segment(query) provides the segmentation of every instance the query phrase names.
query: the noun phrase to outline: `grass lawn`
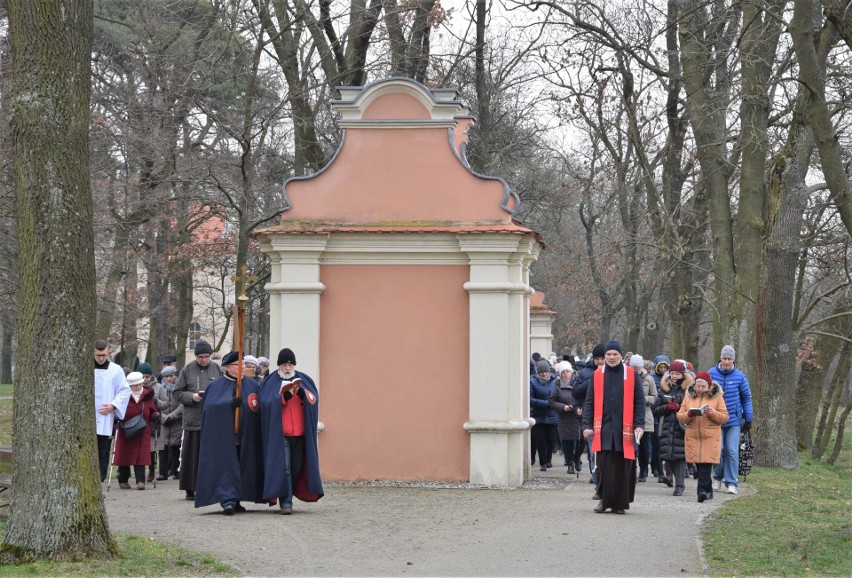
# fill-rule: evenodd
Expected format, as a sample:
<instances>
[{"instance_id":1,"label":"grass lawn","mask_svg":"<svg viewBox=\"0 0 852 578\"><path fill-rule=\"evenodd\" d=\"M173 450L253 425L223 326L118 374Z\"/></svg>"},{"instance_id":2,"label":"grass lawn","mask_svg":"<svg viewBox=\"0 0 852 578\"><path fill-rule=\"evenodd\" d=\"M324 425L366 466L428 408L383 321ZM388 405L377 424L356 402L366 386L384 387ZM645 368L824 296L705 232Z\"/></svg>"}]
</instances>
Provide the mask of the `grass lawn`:
<instances>
[{"instance_id":1,"label":"grass lawn","mask_svg":"<svg viewBox=\"0 0 852 578\"><path fill-rule=\"evenodd\" d=\"M804 453L800 455L801 467L798 472L754 467L747 480L758 492L751 494L742 493L738 499L728 502L704 525L703 536L706 557L712 576L852 576L852 474L842 468L815 461Z\"/></svg>"},{"instance_id":2,"label":"grass lawn","mask_svg":"<svg viewBox=\"0 0 852 578\"><path fill-rule=\"evenodd\" d=\"M194 552L166 544L152 539L117 534L115 538L123 557L115 560L89 560L84 562L66 563L56 563L42 562L18 565L0 565L0 577L43 576L238 576L239 574L234 568L218 562L211 556ZM0 522L0 534L5 533L5 522Z\"/></svg>"}]
</instances>

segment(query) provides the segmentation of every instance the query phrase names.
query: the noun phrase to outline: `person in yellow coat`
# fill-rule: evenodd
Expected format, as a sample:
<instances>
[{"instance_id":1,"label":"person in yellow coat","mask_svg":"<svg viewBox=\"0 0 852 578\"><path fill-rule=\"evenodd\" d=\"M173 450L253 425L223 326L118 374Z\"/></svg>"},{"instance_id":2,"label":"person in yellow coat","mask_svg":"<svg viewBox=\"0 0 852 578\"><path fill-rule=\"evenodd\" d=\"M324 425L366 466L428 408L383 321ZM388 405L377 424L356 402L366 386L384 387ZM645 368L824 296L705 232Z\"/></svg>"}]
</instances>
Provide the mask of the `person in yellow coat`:
<instances>
[{"instance_id":1,"label":"person in yellow coat","mask_svg":"<svg viewBox=\"0 0 852 578\"><path fill-rule=\"evenodd\" d=\"M685 440L685 452L686 462L696 464L698 471L697 500L702 502L713 497L711 474L713 464L719 463L721 446L721 426L729 420L729 414L725 404L722 388L714 381L706 370L697 374L694 383L688 387L677 416L679 423L686 425Z\"/></svg>"}]
</instances>

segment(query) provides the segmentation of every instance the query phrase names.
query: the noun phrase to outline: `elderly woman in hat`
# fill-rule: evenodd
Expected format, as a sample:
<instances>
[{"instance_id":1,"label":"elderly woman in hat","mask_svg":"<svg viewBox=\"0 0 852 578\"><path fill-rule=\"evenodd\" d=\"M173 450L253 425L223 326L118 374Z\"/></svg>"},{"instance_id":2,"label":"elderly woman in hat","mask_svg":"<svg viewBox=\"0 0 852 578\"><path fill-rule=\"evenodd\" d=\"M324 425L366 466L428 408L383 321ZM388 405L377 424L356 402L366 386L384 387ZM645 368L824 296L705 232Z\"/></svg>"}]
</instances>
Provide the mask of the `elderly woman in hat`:
<instances>
[{"instance_id":1,"label":"elderly woman in hat","mask_svg":"<svg viewBox=\"0 0 852 578\"><path fill-rule=\"evenodd\" d=\"M182 423L183 413L183 406L179 400L174 394L174 390L178 372L175 366L165 366L161 373L162 387L167 403L166 409L162 410L160 440L163 444L159 454L160 466L160 474L157 480L167 480L169 475L174 479L178 479L179 475L178 469L180 460L180 450L183 431Z\"/></svg>"},{"instance_id":2,"label":"elderly woman in hat","mask_svg":"<svg viewBox=\"0 0 852 578\"><path fill-rule=\"evenodd\" d=\"M677 415L678 421L686 426L685 439L685 450L686 460L697 465L698 474L697 501L702 502L713 497L711 474L712 466L720 462L721 442L721 427L729 420L729 415L720 385L712 379L707 370L698 373L693 384L688 387L683 401Z\"/></svg>"},{"instance_id":3,"label":"elderly woman in hat","mask_svg":"<svg viewBox=\"0 0 852 578\"><path fill-rule=\"evenodd\" d=\"M152 421L160 418L153 400L154 394L152 389L144 384L145 379L142 373L132 372L126 377L130 387L131 395L124 416L124 423L141 414L146 424L145 428L131 437L119 426L117 435L115 452L113 464L118 466L118 475L119 487L123 489L129 489L130 466L133 467L137 490L145 490L145 469L151 462L151 442L150 429Z\"/></svg>"},{"instance_id":4,"label":"elderly woman in hat","mask_svg":"<svg viewBox=\"0 0 852 578\"><path fill-rule=\"evenodd\" d=\"M581 455L583 446L580 442L581 409L577 405L573 395L573 378L574 370L569 361L561 361L554 367L557 377L550 392L549 406L559 414L559 421L557 428L563 451L564 462L568 474L577 474L575 461L579 461L576 456ZM580 445L579 454L576 448Z\"/></svg>"},{"instance_id":5,"label":"elderly woman in hat","mask_svg":"<svg viewBox=\"0 0 852 578\"><path fill-rule=\"evenodd\" d=\"M664 460L674 479L674 496L682 496L685 488L685 480L687 469L685 454L685 448L684 429L679 422L677 414L682 404L687 391L694 383L694 378L688 373L685 363L681 360L677 360L671 363L668 373L662 378L657 397L652 409L653 413L660 421L660 434L659 438L660 452L660 458ZM667 475L664 479L667 485L672 486L672 480Z\"/></svg>"}]
</instances>

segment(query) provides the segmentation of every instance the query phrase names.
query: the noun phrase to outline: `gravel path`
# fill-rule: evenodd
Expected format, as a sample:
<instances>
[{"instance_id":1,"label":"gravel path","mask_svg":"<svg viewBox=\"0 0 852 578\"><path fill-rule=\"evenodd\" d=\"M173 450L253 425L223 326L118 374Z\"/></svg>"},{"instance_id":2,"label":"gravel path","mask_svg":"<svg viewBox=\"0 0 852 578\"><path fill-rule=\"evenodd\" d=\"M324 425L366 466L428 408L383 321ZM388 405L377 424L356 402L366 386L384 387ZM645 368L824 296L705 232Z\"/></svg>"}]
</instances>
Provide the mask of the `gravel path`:
<instances>
[{"instance_id":1,"label":"gravel path","mask_svg":"<svg viewBox=\"0 0 852 578\"><path fill-rule=\"evenodd\" d=\"M146 536L210 554L250 576L704 576L699 531L701 521L732 496L717 491L715 499L699 505L695 499L695 480L689 479L684 497L673 498L671 489L653 479L638 485L636 500L626 515L594 514L593 488L586 473L575 479L559 467L537 475L524 488L513 490L425 487L402 484L380 487L328 484L325 497L315 504L295 503L293 516L280 516L277 509L246 503L249 512L226 518L217 506L198 509L184 499L176 481L158 482L157 489L148 484L146 491L119 490L114 478L110 492L103 491L112 532ZM663 555L659 546L662 539L679 547ZM626 537L629 546L619 546Z\"/></svg>"}]
</instances>

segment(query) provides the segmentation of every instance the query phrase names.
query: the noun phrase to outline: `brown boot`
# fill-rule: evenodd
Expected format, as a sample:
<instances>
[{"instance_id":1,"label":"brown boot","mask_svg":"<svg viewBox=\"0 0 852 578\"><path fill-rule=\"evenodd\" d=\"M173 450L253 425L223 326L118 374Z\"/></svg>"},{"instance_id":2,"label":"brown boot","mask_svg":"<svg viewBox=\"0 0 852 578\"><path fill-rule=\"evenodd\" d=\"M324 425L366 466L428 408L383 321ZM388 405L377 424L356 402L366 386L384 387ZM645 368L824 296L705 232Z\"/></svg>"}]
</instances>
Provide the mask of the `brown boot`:
<instances>
[{"instance_id":1,"label":"brown boot","mask_svg":"<svg viewBox=\"0 0 852 578\"><path fill-rule=\"evenodd\" d=\"M136 486L137 490L144 490L145 488L145 483L143 482L137 482Z\"/></svg>"},{"instance_id":2,"label":"brown boot","mask_svg":"<svg viewBox=\"0 0 852 578\"><path fill-rule=\"evenodd\" d=\"M130 489L130 487L129 483L125 482L119 482L119 487L122 489Z\"/></svg>"},{"instance_id":3,"label":"brown boot","mask_svg":"<svg viewBox=\"0 0 852 578\"><path fill-rule=\"evenodd\" d=\"M147 482L153 482L155 478L155 473L152 469L147 475Z\"/></svg>"}]
</instances>

